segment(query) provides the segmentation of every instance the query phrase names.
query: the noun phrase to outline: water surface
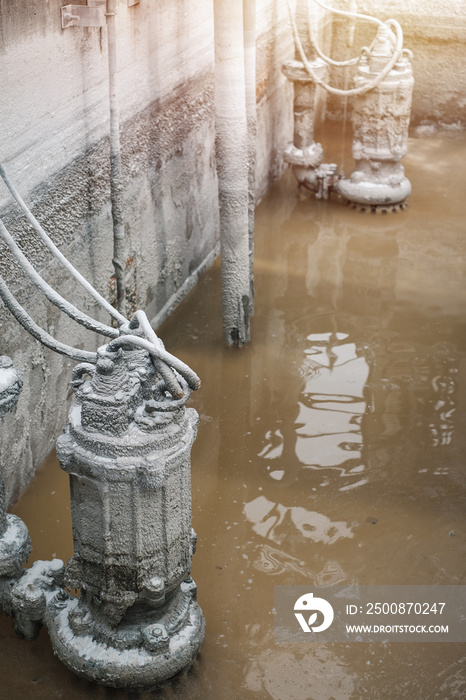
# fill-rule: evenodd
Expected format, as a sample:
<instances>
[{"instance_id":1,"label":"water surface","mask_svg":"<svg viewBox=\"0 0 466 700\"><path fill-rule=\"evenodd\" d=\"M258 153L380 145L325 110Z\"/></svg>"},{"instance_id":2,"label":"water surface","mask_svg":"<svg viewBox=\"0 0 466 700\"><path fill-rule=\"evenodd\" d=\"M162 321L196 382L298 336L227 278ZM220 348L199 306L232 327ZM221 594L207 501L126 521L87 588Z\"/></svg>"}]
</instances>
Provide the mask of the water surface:
<instances>
[{"instance_id":1,"label":"water surface","mask_svg":"<svg viewBox=\"0 0 466 700\"><path fill-rule=\"evenodd\" d=\"M466 257L465 136L448 134L411 140L405 168L414 188L407 211L383 216L357 212L332 201L321 202L299 192L289 172L277 183L257 209L255 275L256 295L251 344L241 350L223 348L221 338L220 271L216 263L159 331L168 349L192 366L202 378L202 387L190 401L200 414L199 434L193 449L193 524L200 538L192 569L207 622L206 640L190 674L150 697L222 700L447 700L466 697L466 646L458 644L353 644L275 645L273 639L273 589L276 584L429 584L465 584L466 311ZM8 620L0 620L0 698L134 698L138 695L100 688L74 677L54 658L45 630L34 644L13 638ZM51 457L14 509L29 526L36 558L69 557L72 549L67 479ZM338 139L327 143L330 158L342 158Z\"/></svg>"}]
</instances>

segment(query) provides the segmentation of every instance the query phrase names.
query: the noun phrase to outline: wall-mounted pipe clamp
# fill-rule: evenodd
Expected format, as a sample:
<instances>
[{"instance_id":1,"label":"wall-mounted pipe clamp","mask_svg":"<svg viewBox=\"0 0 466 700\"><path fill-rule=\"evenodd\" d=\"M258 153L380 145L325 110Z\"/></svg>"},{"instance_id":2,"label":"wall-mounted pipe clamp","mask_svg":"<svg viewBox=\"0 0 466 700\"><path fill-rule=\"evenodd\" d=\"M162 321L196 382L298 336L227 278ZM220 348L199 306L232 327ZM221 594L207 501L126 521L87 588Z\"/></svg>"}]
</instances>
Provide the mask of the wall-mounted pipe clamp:
<instances>
[{"instance_id":1,"label":"wall-mounted pipe clamp","mask_svg":"<svg viewBox=\"0 0 466 700\"><path fill-rule=\"evenodd\" d=\"M62 29L73 27L101 27L106 25L106 0L88 0L87 5L76 5L72 4L61 7L61 21ZM131 7L140 3L140 0L127 0L127 6Z\"/></svg>"}]
</instances>

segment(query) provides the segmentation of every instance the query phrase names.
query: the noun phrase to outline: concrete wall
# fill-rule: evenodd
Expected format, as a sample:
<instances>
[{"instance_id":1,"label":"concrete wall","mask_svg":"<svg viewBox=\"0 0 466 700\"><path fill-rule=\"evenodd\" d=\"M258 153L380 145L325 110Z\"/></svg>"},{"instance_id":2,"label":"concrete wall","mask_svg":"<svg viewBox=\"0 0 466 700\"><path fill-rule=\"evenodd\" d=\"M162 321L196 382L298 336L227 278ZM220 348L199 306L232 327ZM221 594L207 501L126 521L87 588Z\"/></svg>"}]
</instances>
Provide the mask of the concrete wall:
<instances>
[{"instance_id":1,"label":"concrete wall","mask_svg":"<svg viewBox=\"0 0 466 700\"><path fill-rule=\"evenodd\" d=\"M257 138L256 197L259 201L284 169L282 154L283 146L292 139L293 127L292 105L293 101L293 88L282 72L281 65L294 56L294 44L288 21L288 11L286 3L281 0L272 0L268 2L263 0L257 3L256 29L257 33L256 56Z\"/></svg>"},{"instance_id":2,"label":"concrete wall","mask_svg":"<svg viewBox=\"0 0 466 700\"><path fill-rule=\"evenodd\" d=\"M392 18L398 20L402 27L404 36L404 46L413 52L413 72L415 79L411 120L411 125L429 124L466 127L466 53L464 49L466 41L466 0L378 0L376 4L370 0L359 0L350 3L345 0L333 0L332 6L339 9L347 9L350 5L359 12L385 20ZM339 61L358 55L360 47L369 45L376 32L372 25L357 21L352 42L348 30L351 25L351 21L337 18L332 21L331 56ZM327 119L342 119L345 99L330 96L327 101ZM338 68L332 70L331 84L345 88L345 80L350 86L353 69ZM348 100L348 112L351 113L351 100Z\"/></svg>"},{"instance_id":3,"label":"concrete wall","mask_svg":"<svg viewBox=\"0 0 466 700\"><path fill-rule=\"evenodd\" d=\"M130 8L125 0L118 0L117 28L118 46L118 89L120 101L129 284L133 304L146 310L150 319L160 320L182 297L216 255L219 235L217 182L215 160L213 4L211 0L144 0ZM60 9L66 0L0 0L0 159L18 189L58 246L107 299L113 294L112 227L109 199L108 81L106 28L61 28ZM0 311L1 353L10 355L23 376L24 388L15 413L3 419L0 454L9 502L17 497L51 449L65 421L70 395L68 384L73 363L45 349L27 335L3 307ZM283 169L282 150L292 131L291 87L280 73L280 66L293 50L283 0L257 0L258 102L258 199ZM30 287L2 246L0 250L0 270L36 321L61 341L93 351L103 340L76 327ZM35 239L0 182L0 214L10 230L23 243L40 272L61 294L92 314L96 311L78 285L72 282Z\"/></svg>"}]
</instances>

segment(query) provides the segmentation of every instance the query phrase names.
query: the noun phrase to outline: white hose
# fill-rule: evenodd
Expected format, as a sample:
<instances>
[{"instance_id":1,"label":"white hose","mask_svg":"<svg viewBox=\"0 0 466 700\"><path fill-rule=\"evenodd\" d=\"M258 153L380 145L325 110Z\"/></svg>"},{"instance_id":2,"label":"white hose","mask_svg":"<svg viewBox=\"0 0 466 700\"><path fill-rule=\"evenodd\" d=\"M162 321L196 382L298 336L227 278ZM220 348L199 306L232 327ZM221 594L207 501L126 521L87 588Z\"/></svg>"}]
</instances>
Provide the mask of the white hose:
<instances>
[{"instance_id":1,"label":"white hose","mask_svg":"<svg viewBox=\"0 0 466 700\"><path fill-rule=\"evenodd\" d=\"M344 67L354 65L356 65L359 60L359 56L343 61L337 61L327 56L320 48L313 29L310 12L310 6L308 1L308 26L309 38L314 49L321 59L329 65L340 67ZM317 0L314 0L318 5L327 10L331 10L332 9ZM368 21L374 21L378 23L380 21L370 17ZM363 18L363 14L358 17Z\"/></svg>"},{"instance_id":2,"label":"white hose","mask_svg":"<svg viewBox=\"0 0 466 700\"><path fill-rule=\"evenodd\" d=\"M10 249L14 257L30 279L54 305L78 323L93 331L114 338L107 346L110 350L126 345L143 348L148 351L167 388L176 399L182 397L186 394L176 374L181 375L191 389L199 389L200 379L190 367L166 351L162 342L150 325L145 313L140 310L135 313L131 322L109 304L73 266L54 244L32 214L0 165L0 175L32 226L49 250L72 274L101 306L119 321L120 331L93 319L62 297L41 277L21 250L0 219L0 236ZM97 353L83 350L62 343L38 326L10 291L4 279L0 275L0 297L6 306L26 331L44 345L56 352L81 362L97 363ZM131 328L140 326L146 338L130 334L120 335L122 325Z\"/></svg>"},{"instance_id":3,"label":"white hose","mask_svg":"<svg viewBox=\"0 0 466 700\"><path fill-rule=\"evenodd\" d=\"M352 17L377 24L379 26L384 26L384 22L375 17L355 12L341 10L335 9L327 5L321 0L314 0L315 3L321 7L337 15Z\"/></svg>"},{"instance_id":4,"label":"white hose","mask_svg":"<svg viewBox=\"0 0 466 700\"><path fill-rule=\"evenodd\" d=\"M27 332L39 341L43 345L58 353L80 362L90 362L95 364L98 358L97 353L83 350L69 346L58 341L36 324L33 320L12 294L3 278L0 275L0 297L5 305Z\"/></svg>"},{"instance_id":5,"label":"white hose","mask_svg":"<svg viewBox=\"0 0 466 700\"><path fill-rule=\"evenodd\" d=\"M361 15L340 10L335 10L325 5L319 0L314 0L318 4L334 13L358 17L367 20L372 20L380 26L391 26L395 29L396 35L395 46L393 55L382 70L373 81L365 85L347 90L343 90L329 85L319 78L313 69L305 54L293 14L291 9L290 0L287 0L287 4L294 41L304 67L306 71L313 81L330 93L341 96L353 96L366 93L378 86L392 69L402 54L403 48L403 33L400 24L395 20L389 20L385 23L375 18L371 18L366 15Z\"/></svg>"},{"instance_id":6,"label":"white hose","mask_svg":"<svg viewBox=\"0 0 466 700\"><path fill-rule=\"evenodd\" d=\"M94 299L97 303L107 311L120 325L127 322L126 318L95 290L93 286L81 275L55 245L43 228L35 218L10 180L1 164L0 165L0 174L6 186L21 209L29 222L50 252L54 255L69 272Z\"/></svg>"},{"instance_id":7,"label":"white hose","mask_svg":"<svg viewBox=\"0 0 466 700\"><path fill-rule=\"evenodd\" d=\"M93 331L109 337L118 337L119 331L116 329L101 323L90 317L71 304L54 290L38 273L21 250L7 230L2 220L0 218L0 236L11 250L12 254L15 259L25 272L29 279L43 292L47 299L76 322Z\"/></svg>"},{"instance_id":8,"label":"white hose","mask_svg":"<svg viewBox=\"0 0 466 700\"><path fill-rule=\"evenodd\" d=\"M132 345L147 350L151 356L163 361L179 373L184 378L191 389L195 390L200 387L200 379L190 367L177 358L145 338L129 334L125 334L109 342L107 347L110 351L125 345Z\"/></svg>"}]
</instances>

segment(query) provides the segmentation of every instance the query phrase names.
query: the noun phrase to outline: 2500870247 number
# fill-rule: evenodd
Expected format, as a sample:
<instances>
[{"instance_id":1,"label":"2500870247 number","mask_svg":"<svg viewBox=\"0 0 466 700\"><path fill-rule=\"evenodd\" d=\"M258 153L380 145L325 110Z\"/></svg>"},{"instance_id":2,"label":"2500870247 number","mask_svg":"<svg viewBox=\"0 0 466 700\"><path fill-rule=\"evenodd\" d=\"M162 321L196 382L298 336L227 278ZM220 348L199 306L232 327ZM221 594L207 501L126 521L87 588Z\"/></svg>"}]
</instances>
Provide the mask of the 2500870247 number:
<instances>
[{"instance_id":1,"label":"2500870247 number","mask_svg":"<svg viewBox=\"0 0 466 700\"><path fill-rule=\"evenodd\" d=\"M444 602L440 603L418 602L389 602L379 603L368 602L366 605L366 614L383 615L381 614L404 615L404 614L427 615L432 614L437 615L441 615L445 606Z\"/></svg>"}]
</instances>

